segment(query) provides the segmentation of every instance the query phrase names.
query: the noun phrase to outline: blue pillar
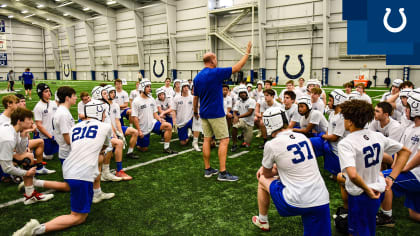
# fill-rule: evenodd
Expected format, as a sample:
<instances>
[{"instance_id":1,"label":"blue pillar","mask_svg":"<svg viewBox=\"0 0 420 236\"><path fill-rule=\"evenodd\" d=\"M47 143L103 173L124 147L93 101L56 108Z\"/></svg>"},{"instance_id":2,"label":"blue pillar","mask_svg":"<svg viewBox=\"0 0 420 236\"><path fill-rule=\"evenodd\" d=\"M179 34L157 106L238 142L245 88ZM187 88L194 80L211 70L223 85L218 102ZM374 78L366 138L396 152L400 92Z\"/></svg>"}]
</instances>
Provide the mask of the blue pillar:
<instances>
[{"instance_id":1,"label":"blue pillar","mask_svg":"<svg viewBox=\"0 0 420 236\"><path fill-rule=\"evenodd\" d=\"M118 70L113 70L114 77L114 81L116 79L118 79Z\"/></svg>"},{"instance_id":2,"label":"blue pillar","mask_svg":"<svg viewBox=\"0 0 420 236\"><path fill-rule=\"evenodd\" d=\"M175 69L170 70L172 71L172 76L173 80L177 79L177 70Z\"/></svg>"},{"instance_id":3,"label":"blue pillar","mask_svg":"<svg viewBox=\"0 0 420 236\"><path fill-rule=\"evenodd\" d=\"M265 81L266 79L266 68L260 68L260 79L261 81Z\"/></svg>"},{"instance_id":4,"label":"blue pillar","mask_svg":"<svg viewBox=\"0 0 420 236\"><path fill-rule=\"evenodd\" d=\"M254 71L252 68L250 71L250 83L253 83L254 77Z\"/></svg>"},{"instance_id":5,"label":"blue pillar","mask_svg":"<svg viewBox=\"0 0 420 236\"><path fill-rule=\"evenodd\" d=\"M91 74L92 80L95 81L96 79L96 71L93 71L92 69Z\"/></svg>"},{"instance_id":6,"label":"blue pillar","mask_svg":"<svg viewBox=\"0 0 420 236\"><path fill-rule=\"evenodd\" d=\"M329 74L328 76L329 72L329 68L324 68L326 67L322 68L322 84L324 85L328 85L328 80Z\"/></svg>"},{"instance_id":7,"label":"blue pillar","mask_svg":"<svg viewBox=\"0 0 420 236\"><path fill-rule=\"evenodd\" d=\"M139 70L139 71L141 74L144 79L145 77L145 70Z\"/></svg>"},{"instance_id":8,"label":"blue pillar","mask_svg":"<svg viewBox=\"0 0 420 236\"><path fill-rule=\"evenodd\" d=\"M60 80L60 71L56 71L56 79L59 80Z\"/></svg>"},{"instance_id":9,"label":"blue pillar","mask_svg":"<svg viewBox=\"0 0 420 236\"><path fill-rule=\"evenodd\" d=\"M77 80L77 71L72 71L72 80Z\"/></svg>"},{"instance_id":10,"label":"blue pillar","mask_svg":"<svg viewBox=\"0 0 420 236\"><path fill-rule=\"evenodd\" d=\"M44 80L47 80L47 72L44 72Z\"/></svg>"},{"instance_id":11,"label":"blue pillar","mask_svg":"<svg viewBox=\"0 0 420 236\"><path fill-rule=\"evenodd\" d=\"M276 81L276 86L278 84L279 76L277 74L276 79L275 83Z\"/></svg>"},{"instance_id":12,"label":"blue pillar","mask_svg":"<svg viewBox=\"0 0 420 236\"><path fill-rule=\"evenodd\" d=\"M403 81L409 81L410 75L410 68L408 67L404 67L403 74Z\"/></svg>"}]
</instances>

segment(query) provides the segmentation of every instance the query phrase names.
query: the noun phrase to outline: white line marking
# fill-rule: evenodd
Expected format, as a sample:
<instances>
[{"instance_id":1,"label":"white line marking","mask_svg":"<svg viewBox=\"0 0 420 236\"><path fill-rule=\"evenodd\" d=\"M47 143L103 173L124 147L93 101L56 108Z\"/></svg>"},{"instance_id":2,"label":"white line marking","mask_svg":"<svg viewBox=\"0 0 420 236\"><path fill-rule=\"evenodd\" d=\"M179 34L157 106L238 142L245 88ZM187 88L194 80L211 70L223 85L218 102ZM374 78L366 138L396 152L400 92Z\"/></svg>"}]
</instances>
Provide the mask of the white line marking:
<instances>
[{"instance_id":1,"label":"white line marking","mask_svg":"<svg viewBox=\"0 0 420 236\"><path fill-rule=\"evenodd\" d=\"M170 142L178 141L180 139L178 138L174 139L171 139ZM164 144L164 142L159 142L160 144Z\"/></svg>"},{"instance_id":2,"label":"white line marking","mask_svg":"<svg viewBox=\"0 0 420 236\"><path fill-rule=\"evenodd\" d=\"M237 153L228 157L229 158L234 159L232 158L236 158L240 156L249 152L250 151L243 151L239 153Z\"/></svg>"},{"instance_id":3,"label":"white line marking","mask_svg":"<svg viewBox=\"0 0 420 236\"><path fill-rule=\"evenodd\" d=\"M25 198L21 198L11 201L1 204L0 205L0 209L8 206L14 205L21 202L25 202L24 201ZM44 192L42 193L44 194L49 194L55 192L55 190L48 190Z\"/></svg>"}]
</instances>

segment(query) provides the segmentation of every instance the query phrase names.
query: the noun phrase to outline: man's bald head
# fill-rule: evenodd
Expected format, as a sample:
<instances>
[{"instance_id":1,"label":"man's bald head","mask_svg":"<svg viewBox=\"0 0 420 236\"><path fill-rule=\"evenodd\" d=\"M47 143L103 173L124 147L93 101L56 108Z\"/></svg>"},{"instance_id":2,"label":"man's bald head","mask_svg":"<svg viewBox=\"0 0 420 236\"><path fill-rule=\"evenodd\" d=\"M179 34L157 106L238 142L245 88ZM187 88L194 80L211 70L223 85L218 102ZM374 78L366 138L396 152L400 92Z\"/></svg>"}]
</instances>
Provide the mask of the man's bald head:
<instances>
[{"instance_id":1,"label":"man's bald head","mask_svg":"<svg viewBox=\"0 0 420 236\"><path fill-rule=\"evenodd\" d=\"M203 63L204 61L205 66L211 67L215 67L217 66L217 62L216 55L214 53L210 52L209 52L205 54L204 53L203 59Z\"/></svg>"}]
</instances>

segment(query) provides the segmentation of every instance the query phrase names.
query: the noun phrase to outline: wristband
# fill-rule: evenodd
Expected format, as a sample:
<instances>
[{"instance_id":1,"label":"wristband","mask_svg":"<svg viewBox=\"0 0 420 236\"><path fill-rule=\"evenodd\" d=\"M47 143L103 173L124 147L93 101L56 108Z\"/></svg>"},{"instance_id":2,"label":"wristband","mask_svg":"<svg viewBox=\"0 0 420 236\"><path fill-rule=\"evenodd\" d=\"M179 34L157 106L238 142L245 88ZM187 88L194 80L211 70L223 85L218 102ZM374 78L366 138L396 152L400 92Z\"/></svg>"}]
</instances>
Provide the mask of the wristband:
<instances>
[{"instance_id":1,"label":"wristband","mask_svg":"<svg viewBox=\"0 0 420 236\"><path fill-rule=\"evenodd\" d=\"M395 182L395 178L389 175L386 177L392 180L392 182Z\"/></svg>"},{"instance_id":2,"label":"wristband","mask_svg":"<svg viewBox=\"0 0 420 236\"><path fill-rule=\"evenodd\" d=\"M198 112L194 112L194 115L198 115L199 113Z\"/></svg>"}]
</instances>

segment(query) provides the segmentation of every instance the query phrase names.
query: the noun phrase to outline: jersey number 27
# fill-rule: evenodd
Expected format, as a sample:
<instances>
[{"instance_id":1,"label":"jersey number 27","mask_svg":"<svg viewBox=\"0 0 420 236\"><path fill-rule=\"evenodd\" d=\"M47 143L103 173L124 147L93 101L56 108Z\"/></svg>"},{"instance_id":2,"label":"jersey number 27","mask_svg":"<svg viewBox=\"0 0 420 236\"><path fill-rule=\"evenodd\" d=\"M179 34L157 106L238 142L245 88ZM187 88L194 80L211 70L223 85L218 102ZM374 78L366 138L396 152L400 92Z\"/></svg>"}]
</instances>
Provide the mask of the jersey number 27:
<instances>
[{"instance_id":1,"label":"jersey number 27","mask_svg":"<svg viewBox=\"0 0 420 236\"><path fill-rule=\"evenodd\" d=\"M365 163L365 168L368 168L375 165L379 163L379 157L381 148L379 143L376 143L371 146L364 147L363 150L364 157Z\"/></svg>"}]
</instances>

